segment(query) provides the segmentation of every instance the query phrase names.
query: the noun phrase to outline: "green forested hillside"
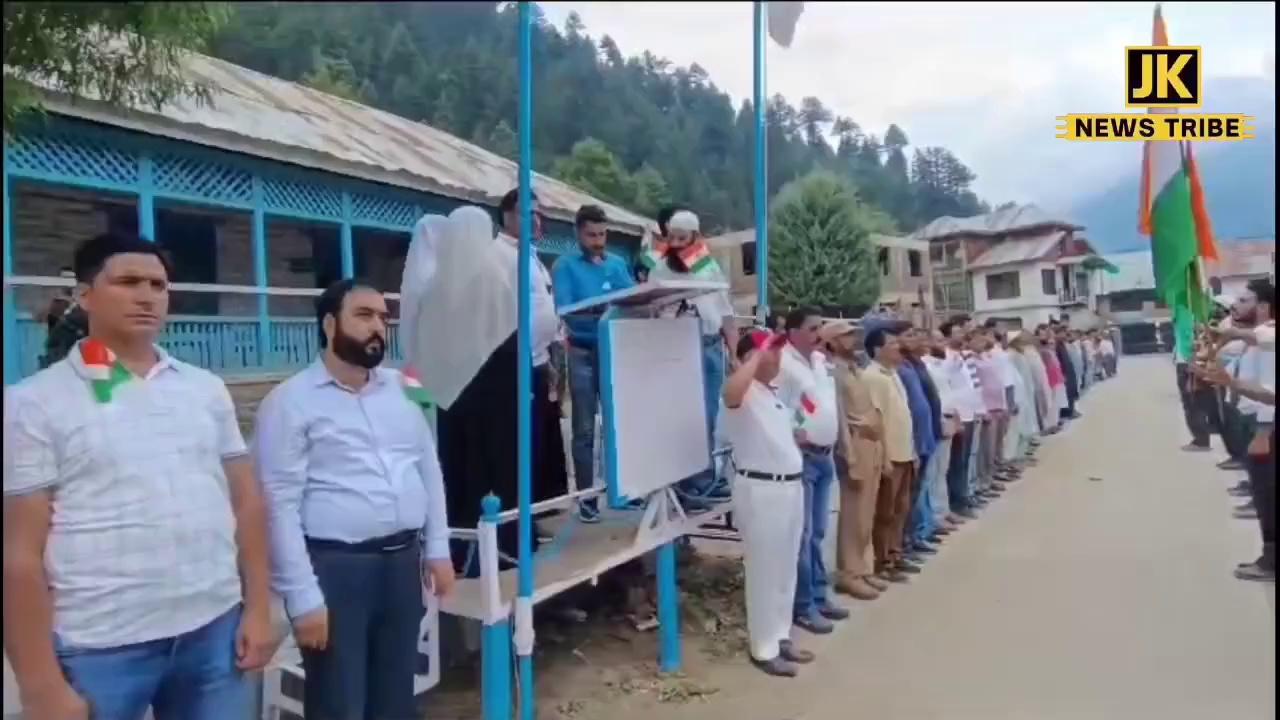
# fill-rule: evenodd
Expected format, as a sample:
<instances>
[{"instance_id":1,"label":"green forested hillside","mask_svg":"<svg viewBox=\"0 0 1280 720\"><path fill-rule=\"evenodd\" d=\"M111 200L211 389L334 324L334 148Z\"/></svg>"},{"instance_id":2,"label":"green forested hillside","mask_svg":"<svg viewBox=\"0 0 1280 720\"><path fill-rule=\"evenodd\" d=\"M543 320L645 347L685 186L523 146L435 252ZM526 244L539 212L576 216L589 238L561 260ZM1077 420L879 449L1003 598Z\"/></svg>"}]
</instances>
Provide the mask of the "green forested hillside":
<instances>
[{"instance_id":1,"label":"green forested hillside","mask_svg":"<svg viewBox=\"0 0 1280 720\"><path fill-rule=\"evenodd\" d=\"M593 37L575 15L561 29L541 20L535 40L535 156L539 171L551 173L617 203L649 215L671 199L693 205L712 231L748 227L752 221L752 108L748 102L737 107L700 66L679 67L648 53L625 58L609 36ZM422 121L513 158L517 112L516 15L514 4L487 2L423 3L237 3L231 24L215 39L211 52L226 60ZM770 192L814 169L827 169L851 180L863 199L882 208L904 232L941 215L971 215L987 209L969 188L975 174L943 147L912 147L901 127L861 128L854 117L837 116L817 97L805 97L794 103L776 94L768 104Z\"/></svg>"}]
</instances>

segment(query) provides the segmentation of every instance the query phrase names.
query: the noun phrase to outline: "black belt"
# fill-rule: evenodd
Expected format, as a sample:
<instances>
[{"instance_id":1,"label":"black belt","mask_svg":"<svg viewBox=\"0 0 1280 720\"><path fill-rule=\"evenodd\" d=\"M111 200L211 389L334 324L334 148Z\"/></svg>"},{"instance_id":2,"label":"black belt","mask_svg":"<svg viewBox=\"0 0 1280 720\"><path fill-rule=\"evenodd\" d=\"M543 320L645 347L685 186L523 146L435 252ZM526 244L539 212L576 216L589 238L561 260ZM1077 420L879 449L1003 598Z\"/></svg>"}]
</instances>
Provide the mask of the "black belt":
<instances>
[{"instance_id":1,"label":"black belt","mask_svg":"<svg viewBox=\"0 0 1280 720\"><path fill-rule=\"evenodd\" d=\"M833 446L823 446L808 444L800 446L800 449L807 454L823 456L828 456L832 454L833 450Z\"/></svg>"},{"instance_id":2,"label":"black belt","mask_svg":"<svg viewBox=\"0 0 1280 720\"><path fill-rule=\"evenodd\" d=\"M802 480L803 473L782 474L772 473L766 473L749 470L739 470L738 474L750 479L778 482L792 482Z\"/></svg>"},{"instance_id":3,"label":"black belt","mask_svg":"<svg viewBox=\"0 0 1280 720\"><path fill-rule=\"evenodd\" d=\"M394 534L353 543L336 540L306 537L306 542L309 549L324 550L334 550L355 553L372 554L393 552L412 547L417 543L419 530L406 530Z\"/></svg>"}]
</instances>

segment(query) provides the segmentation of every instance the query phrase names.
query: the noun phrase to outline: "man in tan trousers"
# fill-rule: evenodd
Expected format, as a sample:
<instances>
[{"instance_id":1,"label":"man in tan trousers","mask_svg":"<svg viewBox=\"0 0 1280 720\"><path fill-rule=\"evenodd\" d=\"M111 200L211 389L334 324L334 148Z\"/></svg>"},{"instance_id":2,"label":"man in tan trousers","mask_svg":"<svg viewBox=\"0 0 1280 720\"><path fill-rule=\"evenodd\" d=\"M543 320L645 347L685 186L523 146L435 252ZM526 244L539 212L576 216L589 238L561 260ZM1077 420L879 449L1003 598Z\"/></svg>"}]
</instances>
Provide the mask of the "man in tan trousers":
<instances>
[{"instance_id":1,"label":"man in tan trousers","mask_svg":"<svg viewBox=\"0 0 1280 720\"><path fill-rule=\"evenodd\" d=\"M905 389L896 369L903 359L897 333L884 329L876 329L866 334L865 347L871 361L863 374L874 404L880 409L883 422L884 460L877 500L872 539L877 575L888 582L907 582L907 569L918 569L903 558L904 531L911 504L911 492L916 460L913 435L912 418Z\"/></svg>"},{"instance_id":2,"label":"man in tan trousers","mask_svg":"<svg viewBox=\"0 0 1280 720\"><path fill-rule=\"evenodd\" d=\"M888 585L875 576L868 560L883 458L883 447L881 442L882 420L854 358L855 349L862 339L857 328L844 320L825 324L819 332L819 338L833 359L839 426L835 457L840 493L840 511L837 532L837 570L833 584L836 591L864 600L874 600Z\"/></svg>"}]
</instances>

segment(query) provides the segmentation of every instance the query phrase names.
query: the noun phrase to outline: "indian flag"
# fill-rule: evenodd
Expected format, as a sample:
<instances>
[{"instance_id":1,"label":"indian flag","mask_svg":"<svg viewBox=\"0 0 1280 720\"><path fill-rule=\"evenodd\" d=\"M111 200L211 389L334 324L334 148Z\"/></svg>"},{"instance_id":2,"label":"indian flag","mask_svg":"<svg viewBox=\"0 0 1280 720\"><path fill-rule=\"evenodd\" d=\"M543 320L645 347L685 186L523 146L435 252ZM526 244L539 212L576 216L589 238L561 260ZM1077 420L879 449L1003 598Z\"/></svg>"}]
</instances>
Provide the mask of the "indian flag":
<instances>
[{"instance_id":1,"label":"indian flag","mask_svg":"<svg viewBox=\"0 0 1280 720\"><path fill-rule=\"evenodd\" d=\"M795 30L798 20L804 9L804 2L775 1L767 2L767 26L768 33L772 39L784 48L789 48L794 38Z\"/></svg>"},{"instance_id":2,"label":"indian flag","mask_svg":"<svg viewBox=\"0 0 1280 720\"><path fill-rule=\"evenodd\" d=\"M667 246L663 243L659 242L654 244L652 248L642 253L641 261L648 270L652 270L659 265L667 251Z\"/></svg>"},{"instance_id":3,"label":"indian flag","mask_svg":"<svg viewBox=\"0 0 1280 720\"><path fill-rule=\"evenodd\" d=\"M1208 313L1208 294L1205 287L1200 258L1218 258L1200 179L1190 144L1182 142L1149 142L1144 143L1139 205L1139 231L1151 238L1156 291L1176 312L1188 313L1192 318L1204 320ZM1158 5L1154 13L1153 46L1169 45L1168 34ZM1149 112L1156 114L1173 113L1177 110L1152 108Z\"/></svg>"},{"instance_id":4,"label":"indian flag","mask_svg":"<svg viewBox=\"0 0 1280 720\"><path fill-rule=\"evenodd\" d=\"M430 407L433 403L428 393L423 386L415 371L412 368L406 367L402 371L403 388L407 398L414 403L425 409Z\"/></svg>"},{"instance_id":5,"label":"indian flag","mask_svg":"<svg viewBox=\"0 0 1280 720\"><path fill-rule=\"evenodd\" d=\"M87 372L95 399L100 403L110 403L114 389L130 379L132 375L118 360L115 354L102 341L95 339L88 339L80 343L80 352L82 361Z\"/></svg>"},{"instance_id":6,"label":"indian flag","mask_svg":"<svg viewBox=\"0 0 1280 720\"><path fill-rule=\"evenodd\" d=\"M692 243L680 252L680 257L690 274L698 274L709 268L715 263L705 242L697 241Z\"/></svg>"},{"instance_id":7,"label":"indian flag","mask_svg":"<svg viewBox=\"0 0 1280 720\"><path fill-rule=\"evenodd\" d=\"M797 426L803 426L816 412L816 405L810 397L806 393L802 393L800 398L799 407L797 407L794 421Z\"/></svg>"}]
</instances>

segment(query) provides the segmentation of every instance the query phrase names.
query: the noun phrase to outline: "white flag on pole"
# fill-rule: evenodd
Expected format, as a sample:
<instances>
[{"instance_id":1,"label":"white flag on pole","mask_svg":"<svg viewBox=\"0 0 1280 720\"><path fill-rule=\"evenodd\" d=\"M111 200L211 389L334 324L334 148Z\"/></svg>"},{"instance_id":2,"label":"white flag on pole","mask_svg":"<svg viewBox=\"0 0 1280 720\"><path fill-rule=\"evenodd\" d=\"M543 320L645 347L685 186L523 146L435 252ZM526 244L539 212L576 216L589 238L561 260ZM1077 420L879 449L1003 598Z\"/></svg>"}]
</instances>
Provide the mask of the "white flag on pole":
<instances>
[{"instance_id":1,"label":"white flag on pole","mask_svg":"<svg viewBox=\"0 0 1280 720\"><path fill-rule=\"evenodd\" d=\"M790 47L794 37L795 30L798 20L804 9L804 2L780 2L775 1L767 3L768 17L768 34L776 42L784 48Z\"/></svg>"}]
</instances>

